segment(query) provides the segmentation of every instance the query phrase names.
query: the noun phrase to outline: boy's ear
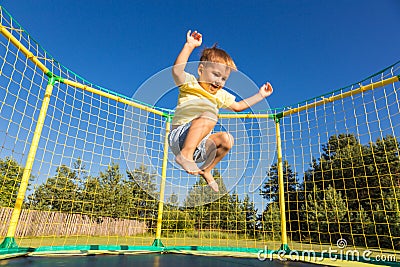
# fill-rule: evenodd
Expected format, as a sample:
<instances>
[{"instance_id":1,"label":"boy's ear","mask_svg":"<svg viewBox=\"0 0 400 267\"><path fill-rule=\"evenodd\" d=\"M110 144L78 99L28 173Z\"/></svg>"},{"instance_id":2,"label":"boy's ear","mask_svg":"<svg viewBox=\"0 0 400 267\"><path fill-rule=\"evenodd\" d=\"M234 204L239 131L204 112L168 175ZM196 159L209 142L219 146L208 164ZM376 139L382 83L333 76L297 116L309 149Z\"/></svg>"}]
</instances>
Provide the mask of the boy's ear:
<instances>
[{"instance_id":1,"label":"boy's ear","mask_svg":"<svg viewBox=\"0 0 400 267\"><path fill-rule=\"evenodd\" d=\"M201 62L198 67L198 75L201 75L204 69L204 66Z\"/></svg>"}]
</instances>

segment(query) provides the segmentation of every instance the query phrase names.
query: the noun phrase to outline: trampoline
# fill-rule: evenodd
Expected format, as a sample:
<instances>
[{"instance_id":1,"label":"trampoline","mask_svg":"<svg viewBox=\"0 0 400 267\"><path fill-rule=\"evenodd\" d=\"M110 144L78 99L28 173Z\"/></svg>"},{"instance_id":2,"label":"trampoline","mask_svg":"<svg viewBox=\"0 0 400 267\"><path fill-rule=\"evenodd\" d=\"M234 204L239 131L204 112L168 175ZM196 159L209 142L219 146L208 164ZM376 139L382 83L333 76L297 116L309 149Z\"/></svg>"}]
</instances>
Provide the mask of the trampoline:
<instances>
[{"instance_id":1,"label":"trampoline","mask_svg":"<svg viewBox=\"0 0 400 267\"><path fill-rule=\"evenodd\" d=\"M272 267L289 266L298 267L313 266L315 265L298 262L291 262L275 260L271 261L261 261L257 259L251 259L224 257L185 255L168 253L166 254L151 254L129 255L107 255L85 256L32 257L23 257L5 260L1 261L1 266L53 267L73 267L77 266L84 267L102 267L117 266L122 267L129 266L152 267L190 266L193 267L242 267L247 266L262 267Z\"/></svg>"}]
</instances>

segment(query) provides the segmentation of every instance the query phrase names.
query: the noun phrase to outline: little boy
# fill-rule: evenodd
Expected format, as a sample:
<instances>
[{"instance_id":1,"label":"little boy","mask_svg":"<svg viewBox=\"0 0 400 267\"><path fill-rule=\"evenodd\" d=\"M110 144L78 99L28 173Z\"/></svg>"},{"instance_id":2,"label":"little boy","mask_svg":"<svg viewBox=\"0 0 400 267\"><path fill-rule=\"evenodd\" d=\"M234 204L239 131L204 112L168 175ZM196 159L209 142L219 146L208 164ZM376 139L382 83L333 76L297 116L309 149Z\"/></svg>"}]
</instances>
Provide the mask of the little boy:
<instances>
[{"instance_id":1,"label":"little boy","mask_svg":"<svg viewBox=\"0 0 400 267\"><path fill-rule=\"evenodd\" d=\"M270 83L266 83L260 88L258 93L248 98L238 102L235 101L235 96L223 89L231 71L237 71L236 66L232 59L225 51L214 46L203 50L198 67L198 79L184 70L190 55L194 49L202 44L202 35L196 31L188 31L186 42L175 62L172 71L173 78L179 89L178 103L175 112L169 137L169 145L176 156L175 160L188 174L201 175L215 192L219 191L218 186L211 173L213 169L231 149L234 143L232 135L226 132L211 133L217 122L219 108L229 109L236 112L244 110L257 103L272 94L273 89ZM199 169L196 162L205 162Z\"/></svg>"}]
</instances>

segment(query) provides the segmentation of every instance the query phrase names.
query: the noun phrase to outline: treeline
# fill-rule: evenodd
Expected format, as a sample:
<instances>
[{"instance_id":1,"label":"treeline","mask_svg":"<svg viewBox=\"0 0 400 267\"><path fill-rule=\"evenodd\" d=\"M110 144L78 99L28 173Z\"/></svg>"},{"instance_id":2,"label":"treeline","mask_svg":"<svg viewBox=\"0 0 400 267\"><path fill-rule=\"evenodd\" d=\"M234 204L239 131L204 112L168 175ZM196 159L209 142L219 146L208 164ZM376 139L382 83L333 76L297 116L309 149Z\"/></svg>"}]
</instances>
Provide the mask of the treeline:
<instances>
[{"instance_id":1,"label":"treeline","mask_svg":"<svg viewBox=\"0 0 400 267\"><path fill-rule=\"evenodd\" d=\"M44 211L52 211L82 214L101 224L104 217L145 221L148 228L154 228L156 220L158 204L156 188L154 181L155 175L148 172L145 167L126 172L126 179L121 172L118 164L111 164L105 171L101 171L98 176L90 176L80 158L71 167L63 165L57 167L55 175L47 179L44 183L36 185L32 188L32 184L29 185L28 195L23 204L23 208ZM15 202L23 171L16 161L8 157L0 160L0 181L1 185L0 206L5 207L13 207Z\"/></svg>"},{"instance_id":2,"label":"treeline","mask_svg":"<svg viewBox=\"0 0 400 267\"><path fill-rule=\"evenodd\" d=\"M344 238L351 244L371 247L400 248L400 202L400 170L399 145L396 137L390 136L363 145L351 134L331 135L327 144L323 144L321 156L313 159L308 168L300 177L285 160L283 166L286 214L288 234L291 240L304 242L335 243L339 238ZM122 173L118 164L112 164L97 176L90 175L79 158L71 167L63 165L58 167L54 176L49 178L43 183L29 190L30 194L26 199L24 207L37 210L58 211L86 215L100 223L104 217L136 220L145 222L150 231L155 231L158 206L158 192L155 182L155 176L144 167ZM278 190L278 173L277 164L273 164L267 174L267 178L259 193L268 203L263 211L258 212L253 201L247 195L241 200L236 192L228 193L219 172L215 169L214 176L221 190L219 198L214 201L214 195L201 179L191 188L182 208L175 205L165 205L163 215L163 233L199 230L211 230L229 232L246 237L262 239L280 239L280 218ZM0 159L0 181L1 185L0 206L13 207L23 170L12 158ZM177 201L177 196L173 195L166 202L173 204Z\"/></svg>"},{"instance_id":3,"label":"treeline","mask_svg":"<svg viewBox=\"0 0 400 267\"><path fill-rule=\"evenodd\" d=\"M257 210L254 204L247 195L243 199L239 199L239 195L235 192L229 194L219 172L216 168L212 174L219 186L220 191L216 197L216 193L211 190L202 178L192 187L183 203L182 208L175 205L167 205L166 210L163 216L163 229L176 232L183 231L200 230L212 230L225 232L244 237L256 237L257 233ZM170 200L167 202L173 204L173 201Z\"/></svg>"},{"instance_id":4,"label":"treeline","mask_svg":"<svg viewBox=\"0 0 400 267\"><path fill-rule=\"evenodd\" d=\"M155 181L155 173L151 174L144 166L132 171L126 171L125 177L118 164L114 163L107 167L106 171L101 171L98 176L90 176L82 161L78 159L71 168L65 165L57 167L55 174L44 182L34 187L30 186L29 194L24 202L23 207L30 210L62 212L70 214L80 214L100 224L103 220L111 218L120 219L127 219L141 221L146 223L148 231L155 231L158 216L159 194ZM176 205L172 205L177 199L176 195L170 196L164 208L162 229L172 232L188 231L201 229L230 231L235 233L246 234L250 228L254 233L256 212L253 205L247 196L242 202L236 193L228 194L219 172L215 170L214 175L220 186L221 190L217 200L211 201L216 198L202 178L191 190L184 204L193 208L181 208ZM0 179L2 183L0 205L4 207L13 207L23 172L23 168L19 166L16 161L10 158L0 160L1 175ZM205 205L197 206L201 203Z\"/></svg>"},{"instance_id":5,"label":"treeline","mask_svg":"<svg viewBox=\"0 0 400 267\"><path fill-rule=\"evenodd\" d=\"M126 179L121 172L119 165L114 163L108 166L105 171L100 171L99 176L92 176L88 175L85 167L79 158L74 164L72 169L64 165L57 168L55 176L47 179L46 182L40 185L28 196L26 205L31 209L44 210L48 210L89 215L100 223L104 217L110 218L129 219L144 221L150 229L155 227L157 215L158 202L157 197L158 193L154 182L155 174L150 174L144 166L132 171L126 171Z\"/></svg>"},{"instance_id":6,"label":"treeline","mask_svg":"<svg viewBox=\"0 0 400 267\"><path fill-rule=\"evenodd\" d=\"M300 180L286 160L283 164L287 229L292 240L318 242L331 244L342 238L346 239L349 244L372 247L400 249L400 171L399 144L396 138L392 136L387 136L365 145L360 144L353 134L349 134L332 135L327 143L321 147L323 152L319 158L315 158ZM268 178L261 191L264 198L270 201L263 213L263 224L264 230L270 230L279 231L278 225L267 222L279 220L278 205L278 190L277 186L278 178L276 164L271 169Z\"/></svg>"}]
</instances>

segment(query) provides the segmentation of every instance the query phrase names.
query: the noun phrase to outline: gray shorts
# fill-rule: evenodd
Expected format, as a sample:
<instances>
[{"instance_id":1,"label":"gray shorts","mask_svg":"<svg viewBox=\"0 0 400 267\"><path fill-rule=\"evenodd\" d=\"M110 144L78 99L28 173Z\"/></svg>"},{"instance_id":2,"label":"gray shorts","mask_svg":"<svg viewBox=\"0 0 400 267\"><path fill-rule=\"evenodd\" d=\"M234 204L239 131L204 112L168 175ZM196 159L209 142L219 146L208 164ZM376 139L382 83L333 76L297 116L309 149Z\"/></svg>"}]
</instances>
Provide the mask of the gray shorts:
<instances>
[{"instance_id":1,"label":"gray shorts","mask_svg":"<svg viewBox=\"0 0 400 267\"><path fill-rule=\"evenodd\" d=\"M169 145L174 155L178 155L180 152L183 146L188 133L189 129L191 125L191 122L181 125L175 129L171 130L171 131L168 137ZM206 159L206 142L209 137L211 134L210 132L206 137L202 139L202 140L197 147L194 153L193 160L198 163L200 162L204 162Z\"/></svg>"}]
</instances>

